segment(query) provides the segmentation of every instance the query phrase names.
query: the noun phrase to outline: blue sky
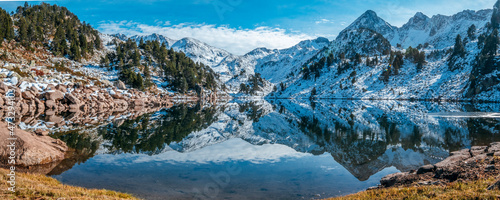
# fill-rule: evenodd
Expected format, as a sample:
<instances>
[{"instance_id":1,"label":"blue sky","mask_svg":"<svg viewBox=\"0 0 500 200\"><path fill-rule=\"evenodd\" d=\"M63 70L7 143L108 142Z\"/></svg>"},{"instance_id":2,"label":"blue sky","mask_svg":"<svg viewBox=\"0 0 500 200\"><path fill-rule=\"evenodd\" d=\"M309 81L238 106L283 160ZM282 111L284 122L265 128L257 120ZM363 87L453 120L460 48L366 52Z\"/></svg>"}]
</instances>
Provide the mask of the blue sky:
<instances>
[{"instance_id":1,"label":"blue sky","mask_svg":"<svg viewBox=\"0 0 500 200\"><path fill-rule=\"evenodd\" d=\"M180 39L184 37L193 37L214 46L225 49L235 54L243 54L257 47L284 48L292 46L302 40L322 36L333 40L337 34L368 9L374 10L381 17L393 25L400 26L419 11L429 16L437 14L451 15L466 9L477 10L491 8L496 0L457 0L453 1L445 0L394 0L390 1L376 0L140 0L60 0L46 2L67 7L81 19L90 23L96 28L105 33L112 33L119 32L128 35L158 33L162 34L173 39ZM18 5L22 5L24 1L0 1L0 7L9 11L15 10Z\"/></svg>"}]
</instances>

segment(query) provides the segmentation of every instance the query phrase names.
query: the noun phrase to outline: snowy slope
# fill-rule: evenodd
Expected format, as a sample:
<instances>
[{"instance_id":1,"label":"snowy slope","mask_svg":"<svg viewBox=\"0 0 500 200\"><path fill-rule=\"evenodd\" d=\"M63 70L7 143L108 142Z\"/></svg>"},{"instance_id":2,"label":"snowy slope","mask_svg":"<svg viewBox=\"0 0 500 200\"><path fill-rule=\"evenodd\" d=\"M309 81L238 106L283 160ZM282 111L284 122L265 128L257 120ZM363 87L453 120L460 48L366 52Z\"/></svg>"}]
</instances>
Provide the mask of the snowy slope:
<instances>
[{"instance_id":1,"label":"snowy slope","mask_svg":"<svg viewBox=\"0 0 500 200\"><path fill-rule=\"evenodd\" d=\"M300 66L329 44L328 39L324 38L303 41L291 48L279 50L272 50L264 48L258 48L242 56L235 55L192 38L186 38L176 41L157 34L146 36L132 36L131 38L138 42L142 39L145 41L152 40L156 40L167 43L167 48L172 48L176 51L183 52L196 62L199 62L211 67L214 71L220 74L221 79L226 85L229 93L238 94L241 83L248 83L248 79L256 73L260 73L265 80L265 87L261 88L261 91L253 95L260 96L265 96L272 91L274 84L284 80L285 76L289 74L292 69Z\"/></svg>"},{"instance_id":2,"label":"snowy slope","mask_svg":"<svg viewBox=\"0 0 500 200\"><path fill-rule=\"evenodd\" d=\"M255 73L260 73L262 77L275 84L282 82L290 73L299 68L321 50L330 44L329 40L321 37L314 40L307 40L303 41L296 45L290 48L281 50L275 50L274 53L268 55L259 59L257 59L257 63L255 69ZM248 56L252 53L256 53L253 51L244 56Z\"/></svg>"},{"instance_id":3,"label":"snowy slope","mask_svg":"<svg viewBox=\"0 0 500 200\"><path fill-rule=\"evenodd\" d=\"M342 38L347 31L363 28L369 29L379 33L389 40L392 46L397 46L397 44L401 44L404 49L410 46L416 47L420 44L428 43L438 49L452 46L456 35L460 34L463 36L467 35L468 28L473 24L477 27L484 27L490 20L493 12L492 9L487 9L478 11L466 10L452 16L436 15L430 18L419 11L408 22L401 27L397 27L393 26L378 16L375 12L370 10L362 15L338 35L337 40Z\"/></svg>"},{"instance_id":4,"label":"snowy slope","mask_svg":"<svg viewBox=\"0 0 500 200\"><path fill-rule=\"evenodd\" d=\"M150 35L146 35L140 36L142 35L137 35L130 37L130 39L140 42L141 38L144 42L149 41L157 41L161 43L165 43L165 44L167 47L168 48L172 46L176 41L172 39L166 37L155 33Z\"/></svg>"},{"instance_id":5,"label":"snowy slope","mask_svg":"<svg viewBox=\"0 0 500 200\"><path fill-rule=\"evenodd\" d=\"M185 54L196 62L199 62L212 67L216 65L222 61L226 57L231 55L230 53L224 50L216 48L200 41L192 38L183 38L183 39L176 41L171 47L176 51L180 52L184 52Z\"/></svg>"},{"instance_id":6,"label":"snowy slope","mask_svg":"<svg viewBox=\"0 0 500 200\"><path fill-rule=\"evenodd\" d=\"M498 101L500 97L500 81L499 69L480 75L484 76L481 90L475 96L465 95L471 86L471 74L477 65L476 59L482 49L479 36L483 35L487 36L492 33L487 27L491 19L493 11L489 10L473 11L467 10L451 16L436 15L430 18L421 13L417 13L408 23L399 28L390 25L370 10L365 13L347 28L325 49L312 59L311 65L332 53L338 59L330 66L326 66L321 69L320 76L313 79L304 78L304 74L299 70L294 70L294 76L289 77L282 81L286 86L285 91L280 90L270 95L270 97L288 98L310 98L313 89L317 89L317 98L397 99L442 100L475 100ZM407 57L406 57L398 74L390 72L393 62L387 53L389 49L394 52L399 51L405 54L407 47L411 46L416 47L429 42L420 49L426 56L426 63L420 68ZM456 38L459 33L464 40L466 55L458 61L458 69L453 69L448 66L448 60L452 53ZM473 38L468 38L467 30L474 24L477 28ZM357 63L352 59L356 53L362 55L361 63ZM391 74L387 81L382 80L382 76L388 70ZM369 65L365 62L367 58L371 60L378 59L378 63ZM344 60L339 61L338 57L342 53L346 55ZM402 48L396 46L402 43Z\"/></svg>"}]
</instances>

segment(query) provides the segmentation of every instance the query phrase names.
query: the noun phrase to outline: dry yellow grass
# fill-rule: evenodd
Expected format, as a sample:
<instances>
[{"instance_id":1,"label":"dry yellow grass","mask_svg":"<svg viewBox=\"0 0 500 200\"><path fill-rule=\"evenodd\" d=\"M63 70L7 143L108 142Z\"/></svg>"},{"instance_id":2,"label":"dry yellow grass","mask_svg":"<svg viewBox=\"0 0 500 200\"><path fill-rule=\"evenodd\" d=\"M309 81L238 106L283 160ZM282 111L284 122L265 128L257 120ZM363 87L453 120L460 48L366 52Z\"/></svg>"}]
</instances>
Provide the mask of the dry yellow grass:
<instances>
[{"instance_id":1,"label":"dry yellow grass","mask_svg":"<svg viewBox=\"0 0 500 200\"><path fill-rule=\"evenodd\" d=\"M500 190L488 191L486 188L495 182L493 178L486 180L482 180L470 182L457 182L449 184L445 186L428 186L402 187L383 189L365 191L343 197L331 198L330 200L359 199L406 199L410 200L431 199L448 199L452 200L459 199L500 199Z\"/></svg>"},{"instance_id":2,"label":"dry yellow grass","mask_svg":"<svg viewBox=\"0 0 500 200\"><path fill-rule=\"evenodd\" d=\"M84 188L65 185L55 179L41 175L36 174L16 173L16 192L14 193L8 190L7 180L9 171L0 168L0 175L1 179L0 184L1 191L0 195L0 199L137 199L131 195L107 190L86 189Z\"/></svg>"}]
</instances>

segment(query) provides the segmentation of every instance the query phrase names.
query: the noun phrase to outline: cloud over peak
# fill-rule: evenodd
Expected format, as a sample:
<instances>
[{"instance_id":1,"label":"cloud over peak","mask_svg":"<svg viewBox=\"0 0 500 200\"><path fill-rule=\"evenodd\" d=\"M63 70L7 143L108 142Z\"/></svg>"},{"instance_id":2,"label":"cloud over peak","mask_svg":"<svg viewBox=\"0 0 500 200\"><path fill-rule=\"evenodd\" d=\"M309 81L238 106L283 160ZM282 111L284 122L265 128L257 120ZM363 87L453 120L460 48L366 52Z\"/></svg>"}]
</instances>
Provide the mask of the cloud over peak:
<instances>
[{"instance_id":1,"label":"cloud over peak","mask_svg":"<svg viewBox=\"0 0 500 200\"><path fill-rule=\"evenodd\" d=\"M263 47L274 49L281 49L290 47L295 45L301 41L315 38L301 33L289 33L283 29L263 26L252 29L232 28L225 26L220 26L205 24L194 24L184 23L172 25L168 22L157 22L156 25L149 25L131 21L103 21L96 27L101 31L108 34L121 33L128 36L139 35L149 35L155 33L163 35L172 39L177 40L187 37L194 38L206 43L212 46L217 47L238 55L242 55L256 48Z\"/></svg>"}]
</instances>

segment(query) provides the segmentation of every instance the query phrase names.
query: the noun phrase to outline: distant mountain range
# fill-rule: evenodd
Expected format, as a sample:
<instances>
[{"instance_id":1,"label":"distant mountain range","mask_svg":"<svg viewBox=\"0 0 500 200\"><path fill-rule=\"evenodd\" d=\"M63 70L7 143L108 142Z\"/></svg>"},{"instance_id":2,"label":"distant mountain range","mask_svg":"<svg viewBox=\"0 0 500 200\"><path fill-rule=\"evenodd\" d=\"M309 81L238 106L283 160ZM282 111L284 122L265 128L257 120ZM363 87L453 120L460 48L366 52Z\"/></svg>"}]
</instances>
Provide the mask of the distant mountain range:
<instances>
[{"instance_id":1,"label":"distant mountain range","mask_svg":"<svg viewBox=\"0 0 500 200\"><path fill-rule=\"evenodd\" d=\"M178 51L182 51L193 60L209 66L220 75L222 80L228 87L230 93L239 94L241 83L248 83L250 77L257 73L266 80L265 87L260 88L261 92L253 95L284 98L307 98L311 96L311 90L316 89L316 98L354 98L387 99L494 100L500 99L498 68L490 74L495 78L487 79L490 83L485 85L476 93L470 95L471 75L481 48L479 44L481 36L485 37L493 31L489 26L495 9L487 9L478 11L466 10L451 16L437 15L429 17L419 12L401 27L393 26L378 16L374 11L368 10L345 29L333 41L323 38L303 41L292 47L285 49L276 49L258 48L242 56L235 55L192 38L185 38L176 41L164 36L156 34L145 36L133 36L129 38L137 41L157 40ZM425 53L426 61L425 65L417 70L415 65L408 57L404 57L401 73L390 77L384 82L379 78L394 62L390 52L406 54L409 46ZM474 24L474 38L464 40L467 54L461 61L461 68L450 72L447 60L451 56L457 35L467 38L469 29ZM327 63L313 80L303 80L304 68L316 63L332 54L335 62ZM377 59L378 63L371 66L365 65L366 57L370 60ZM357 53L362 59L363 63L357 63L354 57ZM114 35L118 38L124 40L128 38L122 35ZM348 69L340 69L345 67L345 63L349 65Z\"/></svg>"}]
</instances>

